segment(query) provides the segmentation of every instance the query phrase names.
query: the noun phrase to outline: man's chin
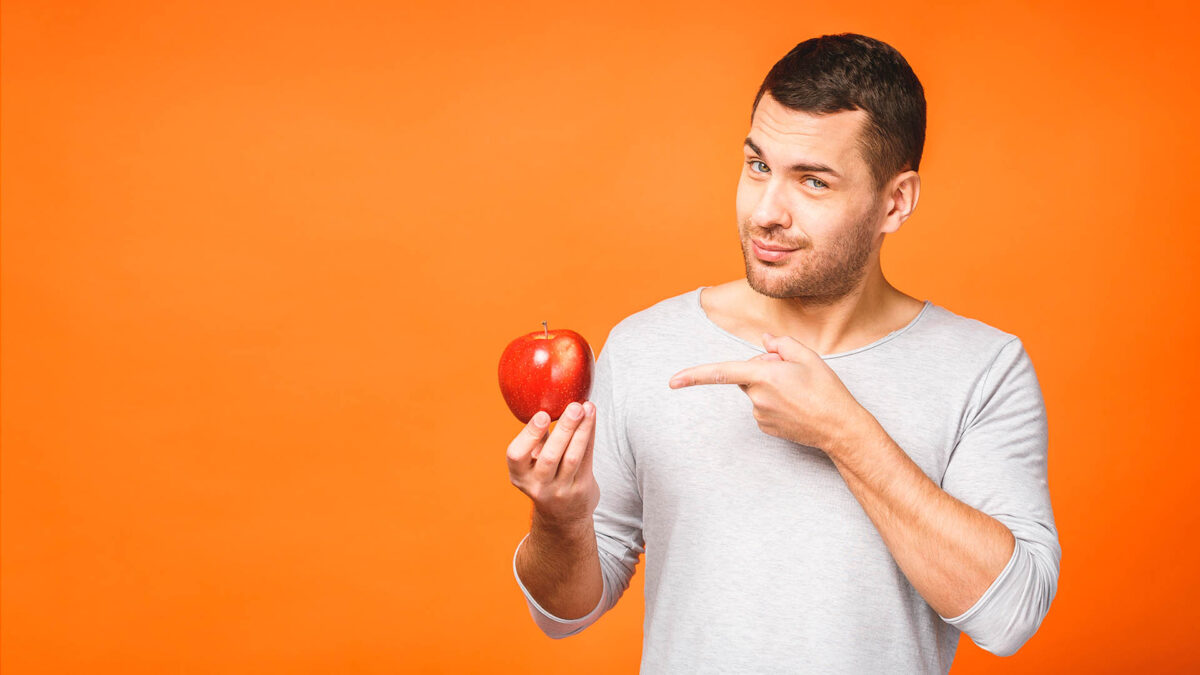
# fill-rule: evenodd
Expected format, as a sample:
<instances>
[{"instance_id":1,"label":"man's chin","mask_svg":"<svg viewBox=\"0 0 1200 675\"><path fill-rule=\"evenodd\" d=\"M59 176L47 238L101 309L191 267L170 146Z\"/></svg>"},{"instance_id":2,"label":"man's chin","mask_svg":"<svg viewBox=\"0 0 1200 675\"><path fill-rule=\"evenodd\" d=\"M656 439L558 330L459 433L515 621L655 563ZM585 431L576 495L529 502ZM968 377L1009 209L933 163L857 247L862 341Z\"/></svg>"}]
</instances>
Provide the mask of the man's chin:
<instances>
[{"instance_id":1,"label":"man's chin","mask_svg":"<svg viewBox=\"0 0 1200 675\"><path fill-rule=\"evenodd\" d=\"M769 268L764 271L762 266L757 265L749 268L746 277L749 286L758 293L769 297L778 298L791 297L785 275L775 269Z\"/></svg>"}]
</instances>

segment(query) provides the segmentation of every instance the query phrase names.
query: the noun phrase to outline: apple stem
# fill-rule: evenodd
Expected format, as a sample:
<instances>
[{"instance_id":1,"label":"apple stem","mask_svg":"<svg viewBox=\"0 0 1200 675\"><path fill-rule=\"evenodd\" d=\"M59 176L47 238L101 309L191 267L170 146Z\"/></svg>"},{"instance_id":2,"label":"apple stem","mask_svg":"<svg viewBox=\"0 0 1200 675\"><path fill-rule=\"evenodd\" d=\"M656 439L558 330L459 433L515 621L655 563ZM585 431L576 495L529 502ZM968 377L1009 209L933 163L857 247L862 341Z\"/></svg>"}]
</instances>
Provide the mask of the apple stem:
<instances>
[{"instance_id":1,"label":"apple stem","mask_svg":"<svg viewBox=\"0 0 1200 675\"><path fill-rule=\"evenodd\" d=\"M543 326L544 330L544 337L548 339L548 330L547 321L542 321Z\"/></svg>"}]
</instances>

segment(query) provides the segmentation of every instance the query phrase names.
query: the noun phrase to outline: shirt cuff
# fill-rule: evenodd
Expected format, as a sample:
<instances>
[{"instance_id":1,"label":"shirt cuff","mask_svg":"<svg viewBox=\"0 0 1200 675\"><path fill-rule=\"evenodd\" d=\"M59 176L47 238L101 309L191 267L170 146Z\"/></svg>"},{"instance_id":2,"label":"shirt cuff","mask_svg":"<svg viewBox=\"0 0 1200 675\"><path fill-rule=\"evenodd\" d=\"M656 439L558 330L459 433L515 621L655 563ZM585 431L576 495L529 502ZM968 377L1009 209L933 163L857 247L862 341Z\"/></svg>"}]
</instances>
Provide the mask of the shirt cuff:
<instances>
[{"instance_id":1,"label":"shirt cuff","mask_svg":"<svg viewBox=\"0 0 1200 675\"><path fill-rule=\"evenodd\" d=\"M943 621L957 627L964 632L970 634L965 625L980 612L982 607L988 605L992 596L997 594L1007 582L1008 577L1012 575L1020 550L1019 542L1014 542L1014 550L1005 567L989 587L974 605L956 617L950 618L939 616Z\"/></svg>"},{"instance_id":2,"label":"shirt cuff","mask_svg":"<svg viewBox=\"0 0 1200 675\"><path fill-rule=\"evenodd\" d=\"M569 636L581 631L596 620L603 613L604 601L607 594L607 579L603 579L604 587L599 602L593 610L583 617L576 619L563 619L548 612L534 599L519 577L516 566L516 559L521 546L529 536L528 532L518 544L513 556L513 573L519 587L526 598L532 618L541 630L551 637L556 639Z\"/></svg>"}]
</instances>

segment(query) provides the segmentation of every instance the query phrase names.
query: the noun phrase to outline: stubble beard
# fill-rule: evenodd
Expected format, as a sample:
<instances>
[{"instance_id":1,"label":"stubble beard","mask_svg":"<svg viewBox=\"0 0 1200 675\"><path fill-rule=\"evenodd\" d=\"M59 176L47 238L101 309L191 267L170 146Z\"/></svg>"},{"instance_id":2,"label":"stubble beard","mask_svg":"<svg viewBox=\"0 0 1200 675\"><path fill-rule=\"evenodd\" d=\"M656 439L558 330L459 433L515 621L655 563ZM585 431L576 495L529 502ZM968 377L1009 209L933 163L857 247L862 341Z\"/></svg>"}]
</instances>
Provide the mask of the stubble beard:
<instances>
[{"instance_id":1,"label":"stubble beard","mask_svg":"<svg viewBox=\"0 0 1200 675\"><path fill-rule=\"evenodd\" d=\"M777 299L800 299L806 304L817 305L831 304L846 296L858 287L866 275L872 255L872 244L875 237L875 212L873 208L860 218L846 236L834 242L829 249L814 251L810 245L804 245L783 260L775 263L761 261L755 257L748 233L741 243L747 281L752 288L759 293ZM749 233L749 226L744 223L739 232Z\"/></svg>"}]
</instances>

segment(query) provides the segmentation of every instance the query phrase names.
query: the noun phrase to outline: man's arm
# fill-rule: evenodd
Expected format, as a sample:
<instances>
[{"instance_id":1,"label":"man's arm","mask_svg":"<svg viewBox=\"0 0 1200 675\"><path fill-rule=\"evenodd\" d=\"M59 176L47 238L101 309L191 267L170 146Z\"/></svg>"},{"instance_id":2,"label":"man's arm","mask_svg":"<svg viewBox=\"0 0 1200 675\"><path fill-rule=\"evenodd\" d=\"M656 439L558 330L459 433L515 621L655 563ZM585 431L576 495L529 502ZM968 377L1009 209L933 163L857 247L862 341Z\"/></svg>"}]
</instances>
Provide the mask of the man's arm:
<instances>
[{"instance_id":1,"label":"man's arm","mask_svg":"<svg viewBox=\"0 0 1200 675\"><path fill-rule=\"evenodd\" d=\"M932 608L944 617L957 617L972 607L1004 569L1014 553L1015 539L1010 530L997 520L961 502L938 487L894 441L870 415L849 428L842 442L825 450L876 527L906 577Z\"/></svg>"},{"instance_id":2,"label":"man's arm","mask_svg":"<svg viewBox=\"0 0 1200 675\"><path fill-rule=\"evenodd\" d=\"M583 630L605 610L602 603L606 590L593 521L601 494L593 472L594 429L597 421L595 405L589 401L581 405L574 402L567 407L558 424L545 440L546 425L551 421L548 413L540 410L510 444L507 453L511 481L533 501L530 533L519 543L513 558L513 573L525 597L535 623L551 638L563 638Z\"/></svg>"},{"instance_id":3,"label":"man's arm","mask_svg":"<svg viewBox=\"0 0 1200 675\"><path fill-rule=\"evenodd\" d=\"M904 574L945 622L968 634L980 647L1003 657L1016 652L1038 629L1056 592L1061 552L1050 502L1047 478L1047 428L1044 402L1033 366L1019 339L1014 336L999 348L974 389L965 417L969 418L956 440L939 485L934 484L885 431L877 419L855 399L838 376L817 353L792 338L763 334L766 352L748 360L704 364L679 370L667 383L672 388L714 384L737 384L752 401L754 417L763 433L826 451L881 535Z\"/></svg>"},{"instance_id":4,"label":"man's arm","mask_svg":"<svg viewBox=\"0 0 1200 675\"><path fill-rule=\"evenodd\" d=\"M570 620L586 617L599 605L603 595L604 586L593 524L590 520L574 527L556 527L547 523L534 511L530 532L517 552L514 563L518 577L533 598L547 613Z\"/></svg>"},{"instance_id":5,"label":"man's arm","mask_svg":"<svg viewBox=\"0 0 1200 675\"><path fill-rule=\"evenodd\" d=\"M1019 339L1014 338L1000 348L977 388L970 420L956 442L939 486L927 477L866 410L861 408L826 451L874 524L906 577L944 621L968 634L978 646L1002 657L1015 653L1039 628L1056 593L1061 555L1047 483L1048 430L1044 403L1033 366Z\"/></svg>"}]
</instances>

